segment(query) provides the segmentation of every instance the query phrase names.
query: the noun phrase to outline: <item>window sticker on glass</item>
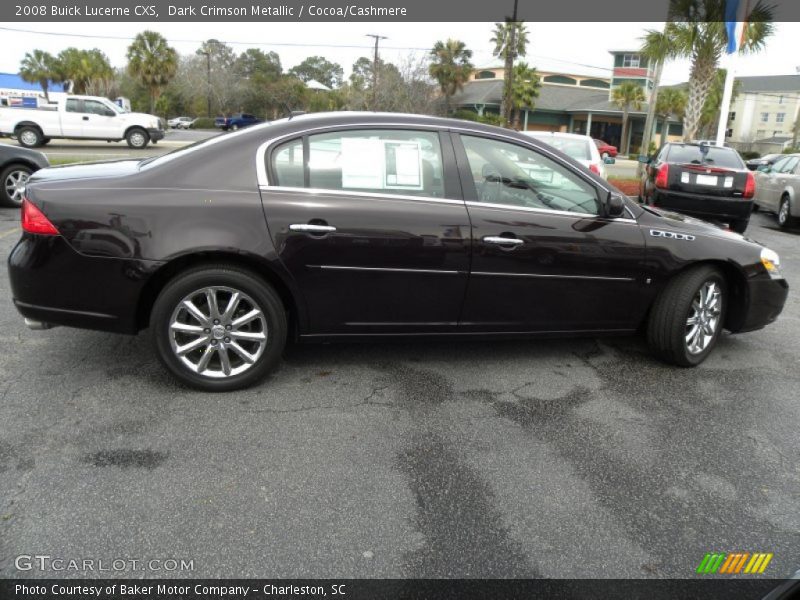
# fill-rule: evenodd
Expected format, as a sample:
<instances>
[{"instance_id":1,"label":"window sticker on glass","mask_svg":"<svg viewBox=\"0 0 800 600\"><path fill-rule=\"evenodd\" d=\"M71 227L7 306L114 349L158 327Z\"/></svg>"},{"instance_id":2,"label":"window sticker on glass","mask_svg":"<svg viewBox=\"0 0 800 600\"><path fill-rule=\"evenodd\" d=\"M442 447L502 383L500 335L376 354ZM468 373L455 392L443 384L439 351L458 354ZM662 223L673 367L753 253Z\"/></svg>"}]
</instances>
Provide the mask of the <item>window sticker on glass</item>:
<instances>
[{"instance_id":1,"label":"window sticker on glass","mask_svg":"<svg viewBox=\"0 0 800 600\"><path fill-rule=\"evenodd\" d=\"M385 169L385 181L384 188L389 189L413 189L422 190L421 164L422 160L419 141L398 141L384 140Z\"/></svg>"},{"instance_id":2,"label":"window sticker on glass","mask_svg":"<svg viewBox=\"0 0 800 600\"><path fill-rule=\"evenodd\" d=\"M383 144L381 140L373 138L355 138L343 137L341 141L341 155L342 187L354 189L382 189L383 185Z\"/></svg>"}]
</instances>

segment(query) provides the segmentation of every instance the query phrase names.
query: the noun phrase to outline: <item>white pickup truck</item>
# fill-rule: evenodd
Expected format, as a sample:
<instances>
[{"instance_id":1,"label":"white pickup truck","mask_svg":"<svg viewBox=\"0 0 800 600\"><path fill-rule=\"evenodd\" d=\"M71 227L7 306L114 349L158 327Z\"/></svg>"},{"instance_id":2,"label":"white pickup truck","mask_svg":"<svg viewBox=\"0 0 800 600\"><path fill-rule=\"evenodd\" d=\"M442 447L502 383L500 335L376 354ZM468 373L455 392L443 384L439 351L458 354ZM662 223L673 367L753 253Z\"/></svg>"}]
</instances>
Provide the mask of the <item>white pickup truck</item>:
<instances>
[{"instance_id":1,"label":"white pickup truck","mask_svg":"<svg viewBox=\"0 0 800 600\"><path fill-rule=\"evenodd\" d=\"M164 137L164 126L159 118L148 114L127 112L106 98L91 96L68 96L61 99L56 103L33 108L5 107L0 108L0 135L15 136L22 146L30 148L37 147L45 144L54 138L117 141L125 140L130 148L143 149L151 142L155 143Z\"/></svg>"}]
</instances>

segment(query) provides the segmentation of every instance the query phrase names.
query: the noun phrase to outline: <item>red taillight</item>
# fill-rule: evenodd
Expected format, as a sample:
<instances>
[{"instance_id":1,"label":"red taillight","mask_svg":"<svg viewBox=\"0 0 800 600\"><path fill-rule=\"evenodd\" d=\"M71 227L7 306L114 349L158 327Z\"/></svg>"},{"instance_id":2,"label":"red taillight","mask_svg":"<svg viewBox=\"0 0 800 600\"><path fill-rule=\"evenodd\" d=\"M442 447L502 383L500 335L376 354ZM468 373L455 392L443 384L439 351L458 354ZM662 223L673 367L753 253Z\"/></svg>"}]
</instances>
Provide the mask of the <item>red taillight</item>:
<instances>
[{"instance_id":1,"label":"red taillight","mask_svg":"<svg viewBox=\"0 0 800 600\"><path fill-rule=\"evenodd\" d=\"M753 172L747 172L745 187L743 195L744 198L753 198L755 194L755 178Z\"/></svg>"},{"instance_id":2,"label":"red taillight","mask_svg":"<svg viewBox=\"0 0 800 600\"><path fill-rule=\"evenodd\" d=\"M58 230L37 207L26 198L23 201L21 209L21 226L24 231L30 233L44 235L59 235Z\"/></svg>"},{"instance_id":3,"label":"red taillight","mask_svg":"<svg viewBox=\"0 0 800 600\"><path fill-rule=\"evenodd\" d=\"M596 174L600 175L600 170L598 165L592 162L589 166L590 171Z\"/></svg>"},{"instance_id":4,"label":"red taillight","mask_svg":"<svg viewBox=\"0 0 800 600\"><path fill-rule=\"evenodd\" d=\"M667 188L668 186L669 164L663 164L659 169L656 176L655 181L655 186L658 188Z\"/></svg>"}]
</instances>

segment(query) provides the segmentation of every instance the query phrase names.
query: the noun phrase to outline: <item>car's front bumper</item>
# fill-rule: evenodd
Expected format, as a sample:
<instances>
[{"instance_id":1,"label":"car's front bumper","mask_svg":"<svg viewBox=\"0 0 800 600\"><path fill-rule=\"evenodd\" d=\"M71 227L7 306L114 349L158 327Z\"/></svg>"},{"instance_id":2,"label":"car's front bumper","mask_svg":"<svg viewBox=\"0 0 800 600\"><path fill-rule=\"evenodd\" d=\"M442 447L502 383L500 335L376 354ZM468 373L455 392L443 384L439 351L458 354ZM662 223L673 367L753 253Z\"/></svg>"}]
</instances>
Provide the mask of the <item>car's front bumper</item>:
<instances>
[{"instance_id":1,"label":"car's front bumper","mask_svg":"<svg viewBox=\"0 0 800 600\"><path fill-rule=\"evenodd\" d=\"M653 206L670 210L706 220L717 220L724 221L749 219L753 205L753 199L707 196L703 195L660 190L656 189L650 199Z\"/></svg>"},{"instance_id":2,"label":"car's front bumper","mask_svg":"<svg viewBox=\"0 0 800 600\"><path fill-rule=\"evenodd\" d=\"M147 131L151 141L159 141L165 137L165 130L157 128L147 129Z\"/></svg>"},{"instance_id":3,"label":"car's front bumper","mask_svg":"<svg viewBox=\"0 0 800 600\"><path fill-rule=\"evenodd\" d=\"M788 294L789 289L788 282L784 279L772 279L768 277L757 277L748 279L746 287L747 300L746 304L747 309L740 324L733 331L738 332L745 332L760 329L775 321L783 310Z\"/></svg>"}]
</instances>

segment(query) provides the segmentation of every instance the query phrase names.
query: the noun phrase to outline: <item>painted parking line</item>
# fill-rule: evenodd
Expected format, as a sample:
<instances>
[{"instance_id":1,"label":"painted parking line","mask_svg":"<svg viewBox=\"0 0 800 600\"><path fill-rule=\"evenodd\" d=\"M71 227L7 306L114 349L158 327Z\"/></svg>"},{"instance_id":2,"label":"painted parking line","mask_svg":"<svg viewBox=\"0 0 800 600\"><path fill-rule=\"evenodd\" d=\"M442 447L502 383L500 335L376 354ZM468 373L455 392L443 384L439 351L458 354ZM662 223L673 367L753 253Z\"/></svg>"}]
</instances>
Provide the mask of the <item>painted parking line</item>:
<instances>
[{"instance_id":1,"label":"painted parking line","mask_svg":"<svg viewBox=\"0 0 800 600\"><path fill-rule=\"evenodd\" d=\"M20 232L20 227L16 227L2 232L0 232L0 239L1 239L12 234Z\"/></svg>"}]
</instances>

